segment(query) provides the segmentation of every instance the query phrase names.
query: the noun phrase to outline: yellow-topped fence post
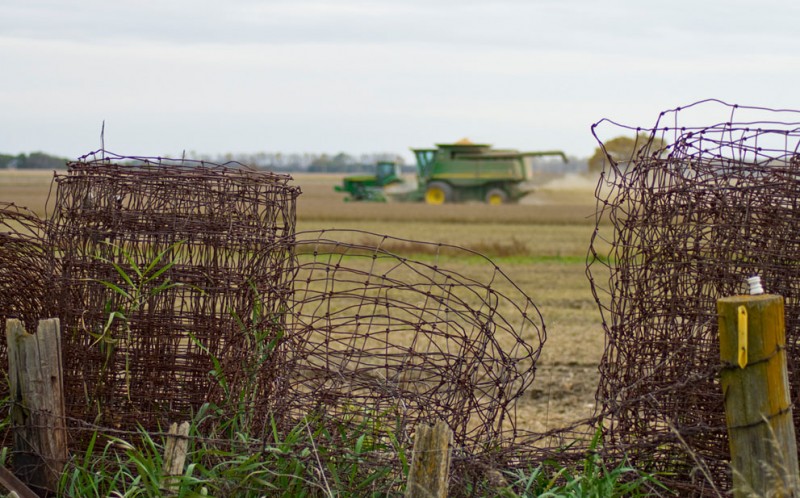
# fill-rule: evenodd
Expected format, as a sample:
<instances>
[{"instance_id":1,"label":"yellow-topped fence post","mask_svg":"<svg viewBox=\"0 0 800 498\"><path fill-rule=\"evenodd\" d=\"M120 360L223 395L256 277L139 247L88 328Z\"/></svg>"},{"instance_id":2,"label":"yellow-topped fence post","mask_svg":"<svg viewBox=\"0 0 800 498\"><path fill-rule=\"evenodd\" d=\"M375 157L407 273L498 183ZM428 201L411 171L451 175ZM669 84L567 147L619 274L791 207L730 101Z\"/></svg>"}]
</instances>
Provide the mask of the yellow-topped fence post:
<instances>
[{"instance_id":1,"label":"yellow-topped fence post","mask_svg":"<svg viewBox=\"0 0 800 498\"><path fill-rule=\"evenodd\" d=\"M754 496L798 497L798 458L787 370L785 344L784 299L780 295L762 294L734 296L718 299L717 305L722 366L721 377L730 447L734 497Z\"/></svg>"}]
</instances>

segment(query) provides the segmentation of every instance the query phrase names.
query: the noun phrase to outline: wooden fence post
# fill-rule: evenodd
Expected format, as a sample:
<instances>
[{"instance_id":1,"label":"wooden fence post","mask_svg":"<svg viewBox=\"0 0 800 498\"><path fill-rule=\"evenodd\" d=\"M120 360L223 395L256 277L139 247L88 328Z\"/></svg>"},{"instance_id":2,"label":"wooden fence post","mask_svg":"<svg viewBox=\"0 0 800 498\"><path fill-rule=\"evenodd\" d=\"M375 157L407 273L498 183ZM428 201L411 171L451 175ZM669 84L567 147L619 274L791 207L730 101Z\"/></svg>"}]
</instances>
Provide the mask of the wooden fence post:
<instances>
[{"instance_id":1,"label":"wooden fence post","mask_svg":"<svg viewBox=\"0 0 800 498\"><path fill-rule=\"evenodd\" d=\"M173 495L178 493L180 486L179 480L182 475L187 453L188 445L188 437L190 426L190 422L186 421L179 425L176 423L171 424L168 434L165 447L163 463L163 470L166 480L166 487L168 494Z\"/></svg>"},{"instance_id":2,"label":"wooden fence post","mask_svg":"<svg viewBox=\"0 0 800 498\"><path fill-rule=\"evenodd\" d=\"M20 479L40 493L55 491L68 456L63 389L63 374L61 356L60 328L58 319L40 320L36 334L28 334L20 320L8 319L6 323L11 401L11 416L13 424L14 468Z\"/></svg>"},{"instance_id":3,"label":"wooden fence post","mask_svg":"<svg viewBox=\"0 0 800 498\"><path fill-rule=\"evenodd\" d=\"M405 496L407 498L446 498L448 494L448 482L451 452L452 430L442 421L436 423L433 427L423 424L417 425L414 444L412 462L409 473Z\"/></svg>"},{"instance_id":4,"label":"wooden fence post","mask_svg":"<svg viewBox=\"0 0 800 498\"><path fill-rule=\"evenodd\" d=\"M750 296L734 296L718 300L717 305L720 340L720 352L723 365L721 376L733 473L734 496L739 497L755 495L780 497L798 496L798 459L787 370L785 347L784 301L782 296L763 294Z\"/></svg>"}]
</instances>

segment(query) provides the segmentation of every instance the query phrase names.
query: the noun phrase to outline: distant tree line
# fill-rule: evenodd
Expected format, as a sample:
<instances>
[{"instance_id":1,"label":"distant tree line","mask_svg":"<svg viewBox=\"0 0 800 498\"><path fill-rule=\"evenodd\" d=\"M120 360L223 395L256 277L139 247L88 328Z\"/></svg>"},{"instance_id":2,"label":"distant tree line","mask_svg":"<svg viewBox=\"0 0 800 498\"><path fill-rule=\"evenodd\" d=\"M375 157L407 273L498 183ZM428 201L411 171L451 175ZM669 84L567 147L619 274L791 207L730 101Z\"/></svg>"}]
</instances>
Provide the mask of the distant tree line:
<instances>
[{"instance_id":1,"label":"distant tree line","mask_svg":"<svg viewBox=\"0 0 800 498\"><path fill-rule=\"evenodd\" d=\"M53 156L39 152L35 152L27 155L25 154L14 155L0 154L0 169L44 169L51 170L64 169L69 159Z\"/></svg>"},{"instance_id":2,"label":"distant tree line","mask_svg":"<svg viewBox=\"0 0 800 498\"><path fill-rule=\"evenodd\" d=\"M624 168L639 155L645 152L656 153L662 153L667 144L663 139L640 133L636 137L623 136L619 136L607 141L603 144L604 149L599 147L595 149L593 156L588 159L588 170L591 172L600 172L602 171L609 156Z\"/></svg>"},{"instance_id":3,"label":"distant tree line","mask_svg":"<svg viewBox=\"0 0 800 498\"><path fill-rule=\"evenodd\" d=\"M233 161L258 169L280 172L296 172L300 171L341 173L364 172L374 171L375 164L380 161L394 161L403 166L404 161L401 156L390 153L381 153L363 154L355 156L344 153L339 153L334 155L309 153L300 153L260 152L249 154L236 154L202 155L191 153L185 155L186 159L197 160L220 164ZM64 169L69 159L53 156L39 152L28 154L9 155L0 153L0 169L47 169L51 170Z\"/></svg>"},{"instance_id":4,"label":"distant tree line","mask_svg":"<svg viewBox=\"0 0 800 498\"><path fill-rule=\"evenodd\" d=\"M405 161L402 156L390 153L374 153L355 156L341 152L336 155L308 153L292 153L286 154L278 152L258 152L260 153L244 154L199 155L187 154L186 157L221 164L233 161L259 169L280 172L294 172L339 173L374 172L375 164L380 161L393 161L403 166Z\"/></svg>"},{"instance_id":5,"label":"distant tree line","mask_svg":"<svg viewBox=\"0 0 800 498\"><path fill-rule=\"evenodd\" d=\"M401 165L403 172L412 173L416 172L415 165L406 164L402 156L392 153L375 153L352 155L342 152L332 155L325 153L283 153L279 152L231 153L212 155L187 152L185 158L191 160L199 160L217 164L223 164L229 162L237 162L256 169L278 172L345 173L374 173L376 164L381 161L392 161ZM54 170L65 169L67 163L70 159L54 156L40 152L14 155L0 153L0 169L35 169ZM536 158L533 162L533 171L574 172L586 172L586 160L570 157L567 165L559 159ZM595 155L599 157L597 150Z\"/></svg>"}]
</instances>

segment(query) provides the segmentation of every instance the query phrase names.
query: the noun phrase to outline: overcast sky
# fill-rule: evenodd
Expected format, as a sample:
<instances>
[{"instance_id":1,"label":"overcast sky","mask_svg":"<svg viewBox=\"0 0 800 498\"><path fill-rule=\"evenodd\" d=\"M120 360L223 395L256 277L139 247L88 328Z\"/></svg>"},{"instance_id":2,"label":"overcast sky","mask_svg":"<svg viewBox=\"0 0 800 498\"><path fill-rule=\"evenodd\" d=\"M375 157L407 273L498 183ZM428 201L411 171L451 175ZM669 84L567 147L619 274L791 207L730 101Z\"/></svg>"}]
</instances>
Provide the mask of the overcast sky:
<instances>
[{"instance_id":1,"label":"overcast sky","mask_svg":"<svg viewBox=\"0 0 800 498\"><path fill-rule=\"evenodd\" d=\"M798 109L800 105L800 2L793 0L676 0L663 2L639 0L223 0L4 0L0 5L0 153L42 152L74 158L100 148L100 126L105 120L105 147L116 154L140 156L262 152L407 152L409 146L422 147L463 138L526 150L561 149L571 156L589 157L596 144L589 127L604 117L635 126L653 126L659 112L711 97L735 104ZM708 116L708 125L724 120L724 116Z\"/></svg>"}]
</instances>

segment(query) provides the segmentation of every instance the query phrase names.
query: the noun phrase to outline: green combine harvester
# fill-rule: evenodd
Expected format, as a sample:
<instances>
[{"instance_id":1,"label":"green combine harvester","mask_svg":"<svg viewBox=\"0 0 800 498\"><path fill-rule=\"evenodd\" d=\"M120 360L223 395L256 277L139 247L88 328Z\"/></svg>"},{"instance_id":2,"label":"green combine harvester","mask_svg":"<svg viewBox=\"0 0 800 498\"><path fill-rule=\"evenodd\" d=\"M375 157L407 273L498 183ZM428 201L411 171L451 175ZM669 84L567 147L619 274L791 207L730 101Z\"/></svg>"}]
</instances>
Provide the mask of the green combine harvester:
<instances>
[{"instance_id":1,"label":"green combine harvester","mask_svg":"<svg viewBox=\"0 0 800 498\"><path fill-rule=\"evenodd\" d=\"M437 144L436 148L422 149L413 149L417 163L417 190L389 195L382 187L389 185L380 175L365 177L347 177L342 186L337 186L335 190L349 192L351 200L374 200L385 201L388 197L402 201L422 201L434 205L457 202L478 201L494 204L516 202L530 192L521 188L521 184L529 180L529 169L524 158L557 155L567 162L566 155L561 151L522 152L509 149L493 149L489 144L475 144L465 139L452 144ZM365 188L378 189L367 195L361 193L362 184ZM383 167L379 163L378 172Z\"/></svg>"}]
</instances>

